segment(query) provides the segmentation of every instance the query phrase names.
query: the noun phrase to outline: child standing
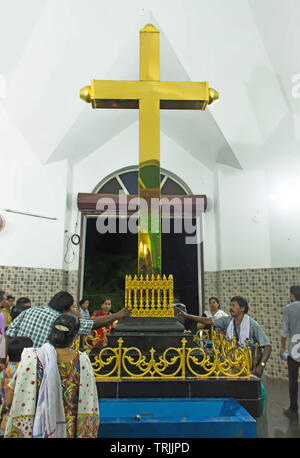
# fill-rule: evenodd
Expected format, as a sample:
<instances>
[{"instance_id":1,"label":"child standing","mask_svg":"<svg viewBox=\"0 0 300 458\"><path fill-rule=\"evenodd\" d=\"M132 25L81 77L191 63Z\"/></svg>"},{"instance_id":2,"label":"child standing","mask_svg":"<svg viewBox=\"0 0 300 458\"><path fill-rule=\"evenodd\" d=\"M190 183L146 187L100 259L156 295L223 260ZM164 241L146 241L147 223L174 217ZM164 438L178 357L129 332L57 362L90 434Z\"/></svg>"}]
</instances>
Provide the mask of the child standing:
<instances>
[{"instance_id":1,"label":"child standing","mask_svg":"<svg viewBox=\"0 0 300 458\"><path fill-rule=\"evenodd\" d=\"M16 371L18 366L21 359L21 355L24 348L33 346L33 343L31 339L27 337L16 337L9 340L7 354L8 354L8 358L5 369L0 373L0 392L2 399L2 404L0 408L0 436L4 435L6 419L7 417L8 411L5 404L5 392L8 385L10 381L13 377Z\"/></svg>"}]
</instances>

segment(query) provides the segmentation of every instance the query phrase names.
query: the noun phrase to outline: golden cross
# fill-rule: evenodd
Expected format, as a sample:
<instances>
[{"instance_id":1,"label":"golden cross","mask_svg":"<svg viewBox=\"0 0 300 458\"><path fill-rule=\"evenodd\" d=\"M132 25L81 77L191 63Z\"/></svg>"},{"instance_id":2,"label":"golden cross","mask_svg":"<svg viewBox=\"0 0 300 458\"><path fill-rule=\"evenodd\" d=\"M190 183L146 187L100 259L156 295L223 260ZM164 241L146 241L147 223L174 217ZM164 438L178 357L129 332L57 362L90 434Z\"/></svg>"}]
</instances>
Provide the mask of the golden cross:
<instances>
[{"instance_id":1,"label":"golden cross","mask_svg":"<svg viewBox=\"0 0 300 458\"><path fill-rule=\"evenodd\" d=\"M80 92L80 97L94 108L126 108L139 109L139 163L138 196L146 201L148 205L148 211L143 213L140 207L139 218L138 261L138 275L161 275L161 247L160 212L157 216L158 220L158 229L153 233L150 228L151 216L151 198L160 198L160 109L190 109L205 110L206 106L218 98L218 93L213 89L209 87L207 82L176 82L160 81L159 32L152 24L147 24L140 32L140 81L91 80L91 85L83 88Z\"/></svg>"}]
</instances>

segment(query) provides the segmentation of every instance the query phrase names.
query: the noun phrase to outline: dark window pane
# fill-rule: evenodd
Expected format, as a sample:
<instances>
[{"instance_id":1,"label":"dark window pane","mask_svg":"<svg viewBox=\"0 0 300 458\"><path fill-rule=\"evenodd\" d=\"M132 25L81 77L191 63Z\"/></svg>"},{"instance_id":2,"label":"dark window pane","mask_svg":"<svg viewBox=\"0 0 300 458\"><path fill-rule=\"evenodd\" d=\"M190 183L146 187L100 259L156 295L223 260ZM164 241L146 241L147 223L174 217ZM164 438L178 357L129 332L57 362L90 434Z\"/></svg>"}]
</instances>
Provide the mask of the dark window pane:
<instances>
[{"instance_id":1,"label":"dark window pane","mask_svg":"<svg viewBox=\"0 0 300 458\"><path fill-rule=\"evenodd\" d=\"M182 187L172 180L168 178L164 184L162 188L161 193L165 195L168 194L181 195L185 195L186 193Z\"/></svg>"},{"instance_id":2,"label":"dark window pane","mask_svg":"<svg viewBox=\"0 0 300 458\"><path fill-rule=\"evenodd\" d=\"M106 183L99 189L98 193L109 194L118 194L121 189L122 191L122 188L116 178L113 178Z\"/></svg>"},{"instance_id":3,"label":"dark window pane","mask_svg":"<svg viewBox=\"0 0 300 458\"><path fill-rule=\"evenodd\" d=\"M126 188L131 195L137 195L138 193L138 171L130 171L119 175ZM160 180L162 183L162 181L165 176L166 175L162 174L160 176Z\"/></svg>"},{"instance_id":4,"label":"dark window pane","mask_svg":"<svg viewBox=\"0 0 300 458\"><path fill-rule=\"evenodd\" d=\"M127 190L130 195L137 195L138 193L138 171L130 171L119 175L120 179L121 179Z\"/></svg>"}]
</instances>

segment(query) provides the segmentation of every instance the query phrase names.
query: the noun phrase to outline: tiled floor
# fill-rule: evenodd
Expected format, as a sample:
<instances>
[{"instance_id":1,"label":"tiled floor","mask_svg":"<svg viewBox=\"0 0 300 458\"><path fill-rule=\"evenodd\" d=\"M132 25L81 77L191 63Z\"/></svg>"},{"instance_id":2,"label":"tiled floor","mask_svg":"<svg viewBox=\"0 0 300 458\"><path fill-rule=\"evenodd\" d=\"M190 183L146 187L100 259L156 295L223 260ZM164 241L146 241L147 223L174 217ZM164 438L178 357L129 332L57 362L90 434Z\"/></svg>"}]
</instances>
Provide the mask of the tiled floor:
<instances>
[{"instance_id":1,"label":"tiled floor","mask_svg":"<svg viewBox=\"0 0 300 458\"><path fill-rule=\"evenodd\" d=\"M283 415L282 410L289 407L288 381L277 379L272 379L266 378L264 385L267 393L266 402L266 407L264 415L257 419L257 438L300 438L300 424L299 420L291 420ZM300 384L299 386L299 404L300 402Z\"/></svg>"}]
</instances>

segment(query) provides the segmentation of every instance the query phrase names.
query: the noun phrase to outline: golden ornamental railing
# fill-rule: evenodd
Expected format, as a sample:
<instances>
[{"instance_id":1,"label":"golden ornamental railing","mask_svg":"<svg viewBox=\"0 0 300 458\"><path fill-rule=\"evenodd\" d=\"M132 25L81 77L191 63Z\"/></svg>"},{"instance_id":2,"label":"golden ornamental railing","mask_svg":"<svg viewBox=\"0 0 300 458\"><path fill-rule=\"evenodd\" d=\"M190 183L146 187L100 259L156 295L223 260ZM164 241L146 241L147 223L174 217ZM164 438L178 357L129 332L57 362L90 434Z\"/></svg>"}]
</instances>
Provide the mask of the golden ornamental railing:
<instances>
[{"instance_id":1,"label":"golden ornamental railing","mask_svg":"<svg viewBox=\"0 0 300 458\"><path fill-rule=\"evenodd\" d=\"M125 306L132 309L131 317L174 317L173 298L173 276L169 274L168 278L164 274L162 278L158 275L149 277L148 274L145 278L141 275L140 277L134 276L134 278L130 275L126 275L125 282Z\"/></svg>"},{"instance_id":2,"label":"golden ornamental railing","mask_svg":"<svg viewBox=\"0 0 300 458\"><path fill-rule=\"evenodd\" d=\"M152 347L146 356L140 349L133 347L124 347L122 338L118 338L118 348L104 347L95 358L92 364L96 380L113 379L168 379L172 380L179 379L230 378L250 378L250 372L252 364L251 350L248 341L245 347L238 347L235 338L231 341L226 339L224 335L218 335L212 329L212 347L207 349L209 337L208 331L201 331L202 335L198 332L194 339L196 347L186 347L187 341L184 337L181 341L181 348L169 347L160 355L156 355L156 350Z\"/></svg>"},{"instance_id":3,"label":"golden ornamental railing","mask_svg":"<svg viewBox=\"0 0 300 458\"><path fill-rule=\"evenodd\" d=\"M103 332L103 337L99 337L99 336L96 331L92 331L91 334L83 336L82 337L81 347L80 350L85 351L89 354L91 350L95 347L97 348L101 348L106 346L108 341L107 336L107 332L106 328L102 328ZM77 350L80 347L76 347ZM74 345L73 348L75 348ZM75 342L76 344L76 339Z\"/></svg>"}]
</instances>

